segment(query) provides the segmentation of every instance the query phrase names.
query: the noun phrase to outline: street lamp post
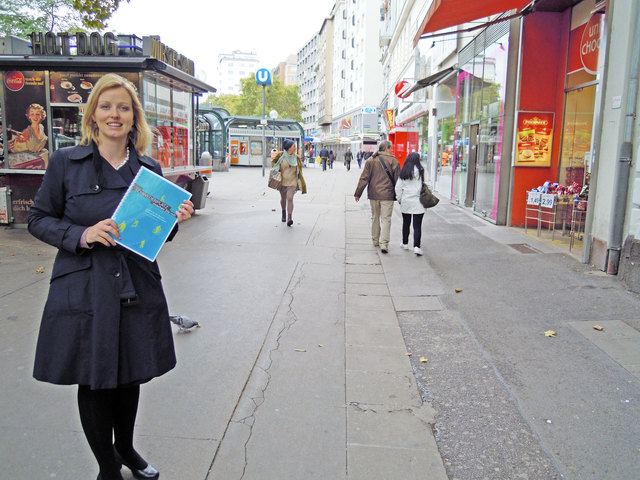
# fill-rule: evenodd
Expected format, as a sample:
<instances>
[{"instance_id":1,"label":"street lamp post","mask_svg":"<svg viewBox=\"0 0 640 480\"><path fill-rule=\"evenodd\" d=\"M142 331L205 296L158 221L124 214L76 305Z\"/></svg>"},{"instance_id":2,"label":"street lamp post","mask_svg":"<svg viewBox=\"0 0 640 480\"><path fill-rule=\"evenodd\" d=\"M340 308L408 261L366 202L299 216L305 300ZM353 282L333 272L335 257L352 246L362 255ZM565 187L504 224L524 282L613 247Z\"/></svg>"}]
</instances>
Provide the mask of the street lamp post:
<instances>
[{"instance_id":1,"label":"street lamp post","mask_svg":"<svg viewBox=\"0 0 640 480\"><path fill-rule=\"evenodd\" d=\"M273 145L275 149L276 140L275 135L275 129L276 123L275 121L278 117L278 112L275 110L271 110L269 113L270 118L273 120Z\"/></svg>"}]
</instances>

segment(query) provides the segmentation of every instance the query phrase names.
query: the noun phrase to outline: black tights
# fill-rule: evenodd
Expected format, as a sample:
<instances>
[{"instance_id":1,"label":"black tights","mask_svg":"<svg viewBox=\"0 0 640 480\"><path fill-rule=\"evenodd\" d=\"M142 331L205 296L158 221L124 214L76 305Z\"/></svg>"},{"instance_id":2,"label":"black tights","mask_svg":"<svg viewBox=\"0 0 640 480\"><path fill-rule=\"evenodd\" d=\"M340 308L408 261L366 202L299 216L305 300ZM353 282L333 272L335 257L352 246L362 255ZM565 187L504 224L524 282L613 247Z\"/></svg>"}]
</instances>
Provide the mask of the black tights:
<instances>
[{"instance_id":1,"label":"black tights","mask_svg":"<svg viewBox=\"0 0 640 480\"><path fill-rule=\"evenodd\" d=\"M91 390L87 385L78 387L78 404L81 422L86 437L99 465L101 480L121 480L120 467L115 458L113 446L127 463L139 469L144 469L147 464L137 453L133 447L133 434L139 399L140 386L123 388Z\"/></svg>"},{"instance_id":2,"label":"black tights","mask_svg":"<svg viewBox=\"0 0 640 480\"><path fill-rule=\"evenodd\" d=\"M411 222L413 217L414 245L414 247L421 247L421 227L424 214L414 214L402 213L403 220L402 233L402 244L408 244Z\"/></svg>"},{"instance_id":3,"label":"black tights","mask_svg":"<svg viewBox=\"0 0 640 480\"><path fill-rule=\"evenodd\" d=\"M281 199L280 203L284 218L284 212L287 212L288 219L292 219L293 203L293 198L296 191L296 186L290 186L284 187L284 186L280 188Z\"/></svg>"}]
</instances>

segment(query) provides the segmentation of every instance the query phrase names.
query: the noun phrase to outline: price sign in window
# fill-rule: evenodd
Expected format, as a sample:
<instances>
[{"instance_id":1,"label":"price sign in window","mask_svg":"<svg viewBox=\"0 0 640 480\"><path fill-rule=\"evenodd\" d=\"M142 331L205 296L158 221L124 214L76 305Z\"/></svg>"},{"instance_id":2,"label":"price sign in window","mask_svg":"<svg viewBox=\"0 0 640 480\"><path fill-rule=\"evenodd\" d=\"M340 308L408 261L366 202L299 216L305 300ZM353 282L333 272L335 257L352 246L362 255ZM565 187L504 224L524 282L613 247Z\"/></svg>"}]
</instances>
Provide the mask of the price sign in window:
<instances>
[{"instance_id":1,"label":"price sign in window","mask_svg":"<svg viewBox=\"0 0 640 480\"><path fill-rule=\"evenodd\" d=\"M527 205L540 205L541 192L530 191L528 192L527 193Z\"/></svg>"},{"instance_id":2,"label":"price sign in window","mask_svg":"<svg viewBox=\"0 0 640 480\"><path fill-rule=\"evenodd\" d=\"M556 196L552 194L541 194L540 205L541 207L546 208L553 208L555 203L555 200Z\"/></svg>"}]
</instances>

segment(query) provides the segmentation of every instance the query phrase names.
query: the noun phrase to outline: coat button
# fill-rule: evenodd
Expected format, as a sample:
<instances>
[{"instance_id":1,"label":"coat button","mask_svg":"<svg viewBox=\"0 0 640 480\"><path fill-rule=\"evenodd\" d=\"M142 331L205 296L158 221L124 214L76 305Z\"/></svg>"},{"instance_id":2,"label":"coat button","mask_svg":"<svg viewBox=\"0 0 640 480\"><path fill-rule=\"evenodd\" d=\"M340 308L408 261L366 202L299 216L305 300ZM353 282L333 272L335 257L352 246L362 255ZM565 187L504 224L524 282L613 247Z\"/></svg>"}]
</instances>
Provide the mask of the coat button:
<instances>
[{"instance_id":1,"label":"coat button","mask_svg":"<svg viewBox=\"0 0 640 480\"><path fill-rule=\"evenodd\" d=\"M100 186L96 184L94 185L92 185L91 188L92 191L96 192L100 190Z\"/></svg>"},{"instance_id":2,"label":"coat button","mask_svg":"<svg viewBox=\"0 0 640 480\"><path fill-rule=\"evenodd\" d=\"M121 273L119 272L115 272L114 275L114 277L118 278L119 276L120 278Z\"/></svg>"}]
</instances>

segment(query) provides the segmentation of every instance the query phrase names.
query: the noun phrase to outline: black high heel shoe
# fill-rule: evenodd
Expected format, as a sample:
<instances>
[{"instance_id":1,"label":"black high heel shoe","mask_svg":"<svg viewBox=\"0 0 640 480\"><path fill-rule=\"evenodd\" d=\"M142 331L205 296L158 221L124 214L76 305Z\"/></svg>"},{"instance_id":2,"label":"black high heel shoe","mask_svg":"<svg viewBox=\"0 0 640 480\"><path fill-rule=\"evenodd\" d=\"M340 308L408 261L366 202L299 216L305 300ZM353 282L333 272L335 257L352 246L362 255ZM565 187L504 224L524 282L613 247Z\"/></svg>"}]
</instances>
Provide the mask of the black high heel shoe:
<instances>
[{"instance_id":1,"label":"black high heel shoe","mask_svg":"<svg viewBox=\"0 0 640 480\"><path fill-rule=\"evenodd\" d=\"M139 469L129 463L119 454L114 447L114 451L115 457L117 462L120 463L130 469L134 477L140 479L150 479L154 480L159 478L159 472L152 466L138 455L141 460L146 463L146 467L143 469Z\"/></svg>"}]
</instances>

